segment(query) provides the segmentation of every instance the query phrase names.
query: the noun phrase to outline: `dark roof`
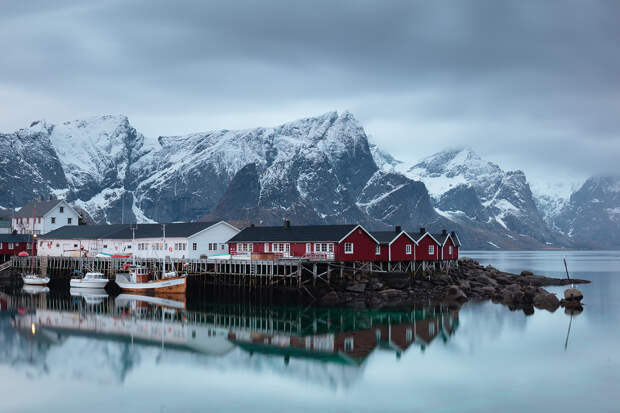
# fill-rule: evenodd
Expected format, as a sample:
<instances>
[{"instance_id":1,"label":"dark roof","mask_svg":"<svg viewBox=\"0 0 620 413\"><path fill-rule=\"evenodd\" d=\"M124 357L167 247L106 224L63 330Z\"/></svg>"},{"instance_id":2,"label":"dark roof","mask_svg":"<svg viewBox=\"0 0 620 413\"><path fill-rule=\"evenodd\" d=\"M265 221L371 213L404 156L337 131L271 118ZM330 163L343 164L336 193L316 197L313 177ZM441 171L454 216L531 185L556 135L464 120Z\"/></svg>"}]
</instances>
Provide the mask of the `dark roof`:
<instances>
[{"instance_id":1,"label":"dark roof","mask_svg":"<svg viewBox=\"0 0 620 413\"><path fill-rule=\"evenodd\" d=\"M154 238L163 237L163 233L162 224L114 224L112 225L102 225L64 226L41 236L40 239L99 239L103 238L114 239L132 239L132 226L136 227L135 238ZM165 223L166 237L188 237L216 224L218 222L192 222L188 223Z\"/></svg>"},{"instance_id":2,"label":"dark roof","mask_svg":"<svg viewBox=\"0 0 620 413\"><path fill-rule=\"evenodd\" d=\"M265 226L247 227L228 241L230 242L269 242L273 241L302 242L339 241L355 228L357 225L351 224L349 225L319 225L297 226Z\"/></svg>"},{"instance_id":3,"label":"dark roof","mask_svg":"<svg viewBox=\"0 0 620 413\"><path fill-rule=\"evenodd\" d=\"M31 242L32 238L32 236L28 234L0 234L0 242Z\"/></svg>"},{"instance_id":4,"label":"dark roof","mask_svg":"<svg viewBox=\"0 0 620 413\"><path fill-rule=\"evenodd\" d=\"M444 243L450 234L448 233L444 234L440 233L433 233L431 234L442 246Z\"/></svg>"},{"instance_id":5,"label":"dark roof","mask_svg":"<svg viewBox=\"0 0 620 413\"><path fill-rule=\"evenodd\" d=\"M33 208L34 206L36 216L41 217L51 210L61 202L64 200L58 199L52 200L38 200L32 201L27 204L15 213L15 217L20 218L33 217Z\"/></svg>"},{"instance_id":6,"label":"dark roof","mask_svg":"<svg viewBox=\"0 0 620 413\"><path fill-rule=\"evenodd\" d=\"M401 232L391 231L380 231L376 232L371 233L374 238L381 244L388 244L396 238L400 233Z\"/></svg>"}]
</instances>

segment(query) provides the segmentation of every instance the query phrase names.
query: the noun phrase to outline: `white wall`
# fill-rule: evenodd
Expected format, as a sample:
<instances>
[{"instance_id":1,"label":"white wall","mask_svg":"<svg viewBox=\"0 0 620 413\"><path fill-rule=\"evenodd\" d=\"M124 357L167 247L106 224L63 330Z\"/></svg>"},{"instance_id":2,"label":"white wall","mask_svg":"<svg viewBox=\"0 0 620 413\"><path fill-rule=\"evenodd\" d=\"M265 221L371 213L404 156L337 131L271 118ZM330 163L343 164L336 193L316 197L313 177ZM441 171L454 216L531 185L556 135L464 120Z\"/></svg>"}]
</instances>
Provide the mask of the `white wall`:
<instances>
[{"instance_id":1,"label":"white wall","mask_svg":"<svg viewBox=\"0 0 620 413\"><path fill-rule=\"evenodd\" d=\"M228 254L228 250L227 241L236 235L240 230L222 221L190 237L188 245L189 258L200 258L200 255L205 255L209 256L217 254ZM209 250L208 246L210 244L217 243L217 250ZM196 250L193 249L193 244L196 243Z\"/></svg>"},{"instance_id":2,"label":"white wall","mask_svg":"<svg viewBox=\"0 0 620 413\"><path fill-rule=\"evenodd\" d=\"M80 256L80 250L87 251L87 255L92 257L99 253L118 254L135 254L136 257L161 259L165 257L176 259L192 258L198 259L201 255L228 254L228 248L226 242L237 234L240 230L224 222L220 222L188 238L178 237L167 237L164 248L160 250L153 249L153 244L163 243L163 239L159 237L153 238L136 238L132 245L132 240L116 239L81 239L61 240L49 239L39 240L38 255L43 256ZM207 248L211 242L217 244L217 250L211 250ZM139 244L147 244L147 249L139 249ZM178 248L180 244L185 244L185 249ZM196 250L193 250L193 243L196 243Z\"/></svg>"},{"instance_id":3,"label":"white wall","mask_svg":"<svg viewBox=\"0 0 620 413\"><path fill-rule=\"evenodd\" d=\"M63 200L56 206L42 217L35 218L35 233L40 234L44 234L52 231L66 225L78 225L79 215ZM19 223L19 218L12 218L12 227L20 234L30 233L32 231L33 223L33 216L21 218L23 222ZM63 207L63 213L60 212L60 207ZM68 218L71 218L71 224L68 223ZM55 223L52 223L52 218L55 218Z\"/></svg>"}]
</instances>

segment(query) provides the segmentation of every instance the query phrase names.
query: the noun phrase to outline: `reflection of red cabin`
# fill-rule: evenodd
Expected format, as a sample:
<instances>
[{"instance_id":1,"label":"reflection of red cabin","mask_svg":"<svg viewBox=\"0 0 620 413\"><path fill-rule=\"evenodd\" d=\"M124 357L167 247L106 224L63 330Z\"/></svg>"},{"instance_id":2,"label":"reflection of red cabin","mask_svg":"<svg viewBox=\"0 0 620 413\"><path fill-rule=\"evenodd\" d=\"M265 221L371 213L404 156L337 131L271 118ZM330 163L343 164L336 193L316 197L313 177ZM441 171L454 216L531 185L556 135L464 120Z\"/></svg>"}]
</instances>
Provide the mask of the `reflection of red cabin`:
<instances>
[{"instance_id":1,"label":"reflection of red cabin","mask_svg":"<svg viewBox=\"0 0 620 413\"><path fill-rule=\"evenodd\" d=\"M27 234L0 234L0 262L3 262L7 260L12 256L16 256L21 252L26 252L30 255L37 255L36 248L37 248L36 241L34 244L34 251L31 246L32 236Z\"/></svg>"},{"instance_id":2,"label":"reflection of red cabin","mask_svg":"<svg viewBox=\"0 0 620 413\"><path fill-rule=\"evenodd\" d=\"M284 226L272 227L257 227L253 226L246 228L228 241L230 254L269 253L277 257L290 258L294 257L341 261L372 261L376 259L376 248L378 241L365 229L360 225L325 225L293 226L287 221Z\"/></svg>"}]
</instances>

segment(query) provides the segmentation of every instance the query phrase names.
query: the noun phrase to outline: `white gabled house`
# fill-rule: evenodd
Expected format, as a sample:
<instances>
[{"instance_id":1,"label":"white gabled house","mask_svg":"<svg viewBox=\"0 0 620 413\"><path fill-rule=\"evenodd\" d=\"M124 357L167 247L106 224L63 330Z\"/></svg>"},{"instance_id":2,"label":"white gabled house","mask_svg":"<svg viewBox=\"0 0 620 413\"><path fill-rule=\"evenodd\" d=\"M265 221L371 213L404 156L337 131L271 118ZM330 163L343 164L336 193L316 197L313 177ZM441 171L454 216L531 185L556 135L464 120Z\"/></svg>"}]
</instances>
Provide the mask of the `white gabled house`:
<instances>
[{"instance_id":1,"label":"white gabled house","mask_svg":"<svg viewBox=\"0 0 620 413\"><path fill-rule=\"evenodd\" d=\"M53 200L36 200L30 202L15 213L12 219L12 229L19 234L28 234L32 233L33 225L35 234L44 234L65 226L78 226L80 215L64 200L58 198Z\"/></svg>"},{"instance_id":2,"label":"white gabled house","mask_svg":"<svg viewBox=\"0 0 620 413\"><path fill-rule=\"evenodd\" d=\"M38 239L38 256L95 256L99 254L126 255L133 254L137 257L144 258L154 258L191 259L227 253L228 249L227 241L237 234L240 230L224 221L217 222L201 222L154 224L130 224L66 226L50 233L43 235Z\"/></svg>"}]
</instances>

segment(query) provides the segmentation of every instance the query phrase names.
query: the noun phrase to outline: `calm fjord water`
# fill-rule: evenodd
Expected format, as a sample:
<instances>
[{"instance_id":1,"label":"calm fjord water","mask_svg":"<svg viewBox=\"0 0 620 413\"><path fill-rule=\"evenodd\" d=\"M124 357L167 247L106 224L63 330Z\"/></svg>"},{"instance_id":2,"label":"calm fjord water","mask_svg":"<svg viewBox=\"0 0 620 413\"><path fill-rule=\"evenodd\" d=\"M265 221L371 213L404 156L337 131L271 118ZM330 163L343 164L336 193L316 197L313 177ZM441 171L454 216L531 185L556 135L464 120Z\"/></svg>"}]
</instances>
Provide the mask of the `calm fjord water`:
<instances>
[{"instance_id":1,"label":"calm fjord water","mask_svg":"<svg viewBox=\"0 0 620 413\"><path fill-rule=\"evenodd\" d=\"M207 411L247 412L280 411L412 412L548 411L577 412L620 412L620 252L466 252L462 254L513 273L528 268L539 274L563 276L562 256L566 256L572 276L593 280L592 284L579 286L584 293L585 312L572 318L561 309L553 313L538 310L531 316L494 303L468 303L458 310L440 306L417 307L401 311L366 311L208 303L200 305L200 311L185 311L183 303L161 302L155 305L133 297L106 298L70 296L68 289L41 294L9 291L0 295L0 411L12 412ZM547 288L561 295L563 287Z\"/></svg>"}]
</instances>

